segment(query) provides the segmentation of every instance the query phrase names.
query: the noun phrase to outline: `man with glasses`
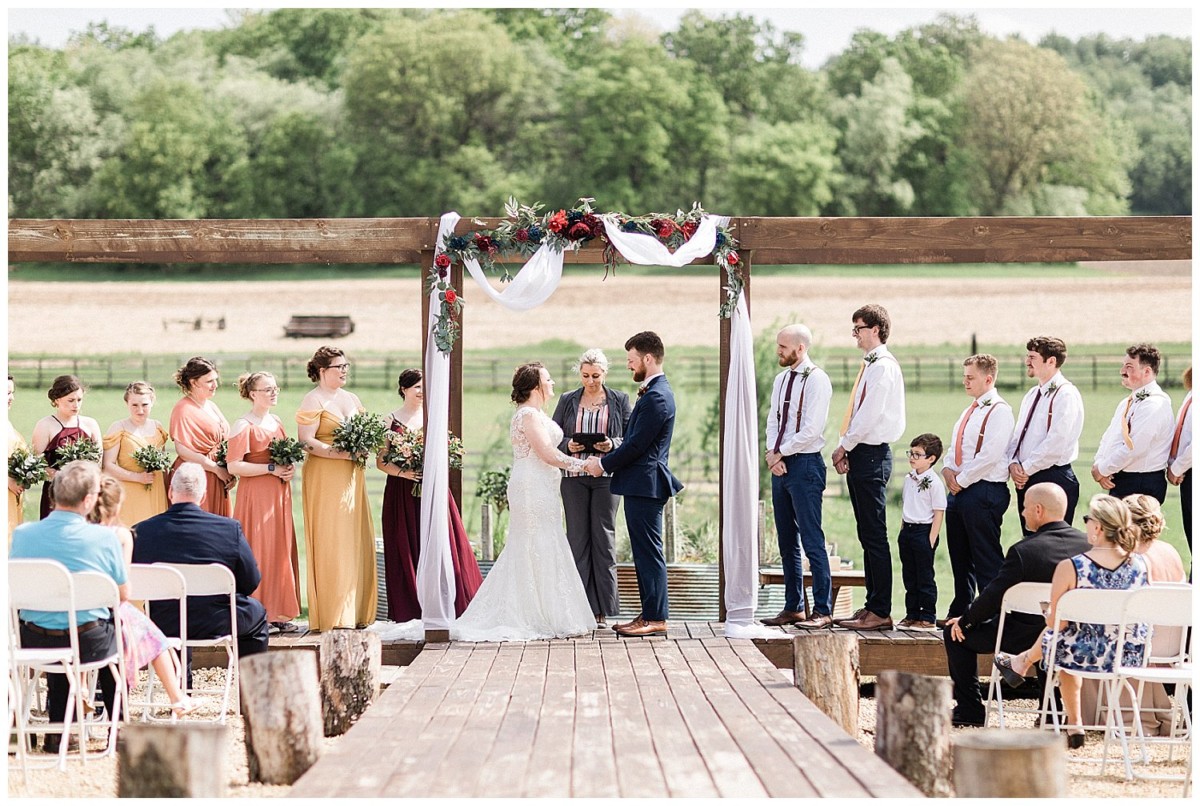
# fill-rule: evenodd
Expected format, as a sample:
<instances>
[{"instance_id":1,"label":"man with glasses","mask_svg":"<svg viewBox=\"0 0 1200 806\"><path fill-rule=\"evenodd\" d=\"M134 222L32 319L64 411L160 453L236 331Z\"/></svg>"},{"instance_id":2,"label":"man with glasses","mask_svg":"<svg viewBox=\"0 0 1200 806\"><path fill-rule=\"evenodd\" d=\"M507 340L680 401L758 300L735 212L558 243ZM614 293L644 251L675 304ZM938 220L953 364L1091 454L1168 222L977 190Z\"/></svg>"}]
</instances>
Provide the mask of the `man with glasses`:
<instances>
[{"instance_id":1,"label":"man with glasses","mask_svg":"<svg viewBox=\"0 0 1200 806\"><path fill-rule=\"evenodd\" d=\"M76 461L66 464L51 481L55 507L45 519L17 526L9 553L12 559L48 559L62 563L70 572L95 571L111 578L118 585L121 601L129 598L126 571L119 540L113 530L87 521L87 516L94 508L100 492L100 469L94 462ZM77 610L76 618L80 657L84 663L109 657L115 650L115 628L109 609ZM70 641L67 612L21 610L20 615L20 644L28 648L69 647ZM48 722L62 724L67 707L68 683L64 674L46 674ZM98 673L102 699L108 714L113 714L116 681L107 668ZM43 746L48 753L57 753L61 747L61 735L46 735ZM78 742L73 736L70 745Z\"/></svg>"},{"instance_id":2,"label":"man with glasses","mask_svg":"<svg viewBox=\"0 0 1200 806\"><path fill-rule=\"evenodd\" d=\"M851 618L836 622L839 626L862 630L886 629L891 627L892 567L886 519L886 492L893 462L890 443L902 437L906 424L903 376L898 362L886 346L890 328L890 318L883 306L871 304L854 311L852 334L863 353L863 360L841 425L839 442L831 457L836 472L846 475L859 541L863 548L866 603Z\"/></svg>"}]
</instances>

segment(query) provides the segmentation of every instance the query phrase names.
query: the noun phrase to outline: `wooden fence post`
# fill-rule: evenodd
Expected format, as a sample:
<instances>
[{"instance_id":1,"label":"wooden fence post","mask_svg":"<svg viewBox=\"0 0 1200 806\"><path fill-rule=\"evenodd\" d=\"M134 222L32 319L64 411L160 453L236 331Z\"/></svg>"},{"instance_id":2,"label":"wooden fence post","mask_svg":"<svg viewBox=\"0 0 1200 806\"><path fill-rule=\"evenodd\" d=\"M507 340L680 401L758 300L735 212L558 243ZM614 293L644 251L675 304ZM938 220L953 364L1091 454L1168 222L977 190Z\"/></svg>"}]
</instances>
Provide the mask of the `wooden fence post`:
<instances>
[{"instance_id":1,"label":"wooden fence post","mask_svg":"<svg viewBox=\"0 0 1200 806\"><path fill-rule=\"evenodd\" d=\"M761 498L758 502L758 516L757 520L759 553L760 562L766 551L766 501Z\"/></svg>"},{"instance_id":2,"label":"wooden fence post","mask_svg":"<svg viewBox=\"0 0 1200 806\"><path fill-rule=\"evenodd\" d=\"M1010 798L1065 797L1067 780L1065 745L1062 735L1042 730L986 729L970 731L955 739L953 747L955 797L969 797Z\"/></svg>"},{"instance_id":3,"label":"wooden fence post","mask_svg":"<svg viewBox=\"0 0 1200 806\"><path fill-rule=\"evenodd\" d=\"M494 526L492 505L486 501L481 504L481 554L484 561L494 561Z\"/></svg>"},{"instance_id":4,"label":"wooden fence post","mask_svg":"<svg viewBox=\"0 0 1200 806\"><path fill-rule=\"evenodd\" d=\"M172 724L154 724L132 723L122 727L117 749L118 757L118 798L161 798L166 797L221 798L226 795L228 772L226 763L228 726L208 723L184 722Z\"/></svg>"},{"instance_id":5,"label":"wooden fence post","mask_svg":"<svg viewBox=\"0 0 1200 806\"><path fill-rule=\"evenodd\" d=\"M250 782L291 785L316 762L323 748L323 722L316 653L302 650L285 650L258 654L244 658L240 665L246 751Z\"/></svg>"},{"instance_id":6,"label":"wooden fence post","mask_svg":"<svg viewBox=\"0 0 1200 806\"><path fill-rule=\"evenodd\" d=\"M337 736L346 732L380 693L382 646L379 634L365 630L330 630L322 635L319 653L321 694L325 737Z\"/></svg>"},{"instance_id":7,"label":"wooden fence post","mask_svg":"<svg viewBox=\"0 0 1200 806\"><path fill-rule=\"evenodd\" d=\"M952 703L950 681L946 679L887 670L878 675L876 686L877 717L876 722L875 752L929 797L948 797L953 794L950 783L951 748L950 739Z\"/></svg>"},{"instance_id":8,"label":"wooden fence post","mask_svg":"<svg viewBox=\"0 0 1200 806\"><path fill-rule=\"evenodd\" d=\"M795 636L793 640L794 678L796 687L823 712L853 737L858 734L858 720L860 665L857 635L830 632L815 633Z\"/></svg>"},{"instance_id":9,"label":"wooden fence post","mask_svg":"<svg viewBox=\"0 0 1200 806\"><path fill-rule=\"evenodd\" d=\"M677 521L676 498L672 496L668 500L663 511L663 537L665 561L673 564L677 559Z\"/></svg>"}]
</instances>

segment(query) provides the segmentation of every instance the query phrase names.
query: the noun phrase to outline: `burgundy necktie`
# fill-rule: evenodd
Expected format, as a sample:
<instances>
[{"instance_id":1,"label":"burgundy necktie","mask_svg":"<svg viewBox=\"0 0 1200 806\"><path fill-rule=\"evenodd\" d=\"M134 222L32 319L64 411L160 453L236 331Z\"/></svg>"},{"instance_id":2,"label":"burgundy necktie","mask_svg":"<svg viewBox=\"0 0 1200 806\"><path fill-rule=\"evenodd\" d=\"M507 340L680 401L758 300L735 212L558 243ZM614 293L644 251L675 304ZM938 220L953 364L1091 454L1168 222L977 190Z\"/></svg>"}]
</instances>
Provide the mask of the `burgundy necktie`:
<instances>
[{"instance_id":1,"label":"burgundy necktie","mask_svg":"<svg viewBox=\"0 0 1200 806\"><path fill-rule=\"evenodd\" d=\"M1042 389L1039 387L1037 394L1025 421L1012 458L1019 463L1020 450L1034 414L1042 396Z\"/></svg>"}]
</instances>

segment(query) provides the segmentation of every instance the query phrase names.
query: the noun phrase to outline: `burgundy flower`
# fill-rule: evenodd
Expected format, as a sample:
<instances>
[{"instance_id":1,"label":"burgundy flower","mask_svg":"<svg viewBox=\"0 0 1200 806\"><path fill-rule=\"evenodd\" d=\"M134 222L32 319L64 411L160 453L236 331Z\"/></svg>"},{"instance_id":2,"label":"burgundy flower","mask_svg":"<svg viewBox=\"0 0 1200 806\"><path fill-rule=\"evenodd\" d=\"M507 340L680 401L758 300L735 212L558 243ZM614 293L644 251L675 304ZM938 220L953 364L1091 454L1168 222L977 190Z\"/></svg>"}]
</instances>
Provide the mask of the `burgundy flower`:
<instances>
[{"instance_id":1,"label":"burgundy flower","mask_svg":"<svg viewBox=\"0 0 1200 806\"><path fill-rule=\"evenodd\" d=\"M451 304L455 303L457 299L457 295L454 289L450 288L445 291L445 299L447 303Z\"/></svg>"},{"instance_id":2,"label":"burgundy flower","mask_svg":"<svg viewBox=\"0 0 1200 806\"><path fill-rule=\"evenodd\" d=\"M526 243L529 239L529 234L528 229L524 228L520 228L514 235L514 240L520 243Z\"/></svg>"},{"instance_id":3,"label":"burgundy flower","mask_svg":"<svg viewBox=\"0 0 1200 806\"><path fill-rule=\"evenodd\" d=\"M448 270L444 268L440 268L436 270L439 278L444 279L448 276Z\"/></svg>"},{"instance_id":4,"label":"burgundy flower","mask_svg":"<svg viewBox=\"0 0 1200 806\"><path fill-rule=\"evenodd\" d=\"M572 240L583 240L592 237L592 230L585 222L581 221L571 226L568 232L567 237Z\"/></svg>"},{"instance_id":5,"label":"burgundy flower","mask_svg":"<svg viewBox=\"0 0 1200 806\"><path fill-rule=\"evenodd\" d=\"M497 246L489 236L479 234L475 236L475 243L477 247L481 252L485 252L489 254L495 254L497 250Z\"/></svg>"},{"instance_id":6,"label":"burgundy flower","mask_svg":"<svg viewBox=\"0 0 1200 806\"><path fill-rule=\"evenodd\" d=\"M561 234L567 227L567 218L565 210L560 210L551 217L547 223L547 228L557 234Z\"/></svg>"},{"instance_id":7,"label":"burgundy flower","mask_svg":"<svg viewBox=\"0 0 1200 806\"><path fill-rule=\"evenodd\" d=\"M445 253L439 254L435 257L434 264L438 269L445 269L449 268L451 264L451 260Z\"/></svg>"},{"instance_id":8,"label":"burgundy flower","mask_svg":"<svg viewBox=\"0 0 1200 806\"><path fill-rule=\"evenodd\" d=\"M592 214L586 214L582 221L589 229L591 237L600 237L604 230L603 222L596 216Z\"/></svg>"},{"instance_id":9,"label":"burgundy flower","mask_svg":"<svg viewBox=\"0 0 1200 806\"><path fill-rule=\"evenodd\" d=\"M690 240L697 230L698 226L694 221L685 221L680 228L685 238Z\"/></svg>"}]
</instances>

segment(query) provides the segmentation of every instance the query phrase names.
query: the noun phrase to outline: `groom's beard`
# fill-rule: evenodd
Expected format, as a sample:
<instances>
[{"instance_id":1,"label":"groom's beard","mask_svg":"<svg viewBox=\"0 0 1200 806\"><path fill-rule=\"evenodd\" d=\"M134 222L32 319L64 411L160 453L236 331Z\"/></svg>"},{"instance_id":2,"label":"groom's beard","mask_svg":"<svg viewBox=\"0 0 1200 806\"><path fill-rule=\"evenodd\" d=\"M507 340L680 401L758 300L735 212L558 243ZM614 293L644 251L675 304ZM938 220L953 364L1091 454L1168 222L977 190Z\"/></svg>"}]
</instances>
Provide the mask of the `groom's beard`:
<instances>
[{"instance_id":1,"label":"groom's beard","mask_svg":"<svg viewBox=\"0 0 1200 806\"><path fill-rule=\"evenodd\" d=\"M639 370L635 370L633 374L633 380L638 383L640 383L644 381L646 377L646 372L643 368Z\"/></svg>"}]
</instances>

